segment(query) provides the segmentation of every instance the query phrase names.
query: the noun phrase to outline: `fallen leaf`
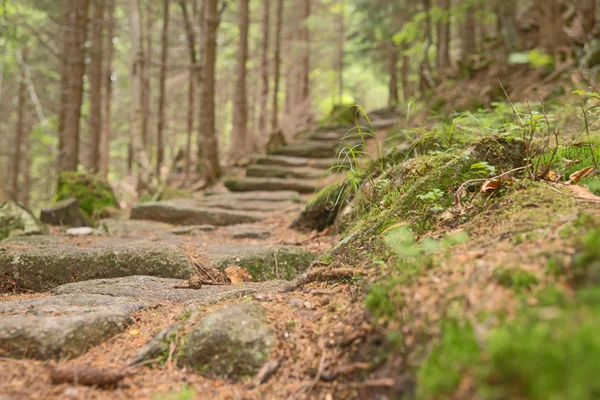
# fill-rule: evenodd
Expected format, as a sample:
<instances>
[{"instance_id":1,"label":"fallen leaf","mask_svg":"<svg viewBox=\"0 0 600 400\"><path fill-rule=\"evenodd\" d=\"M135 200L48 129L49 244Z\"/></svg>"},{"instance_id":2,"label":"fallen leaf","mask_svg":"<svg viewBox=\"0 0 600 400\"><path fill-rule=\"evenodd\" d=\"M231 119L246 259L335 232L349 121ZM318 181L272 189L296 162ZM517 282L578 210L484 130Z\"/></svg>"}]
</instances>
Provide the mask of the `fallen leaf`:
<instances>
[{"instance_id":1,"label":"fallen leaf","mask_svg":"<svg viewBox=\"0 0 600 400\"><path fill-rule=\"evenodd\" d=\"M133 336L138 336L140 334L140 330L138 329L131 329L129 332L130 335Z\"/></svg>"},{"instance_id":2,"label":"fallen leaf","mask_svg":"<svg viewBox=\"0 0 600 400\"><path fill-rule=\"evenodd\" d=\"M577 142L571 145L574 147L581 147L587 146L591 145L587 142Z\"/></svg>"},{"instance_id":3,"label":"fallen leaf","mask_svg":"<svg viewBox=\"0 0 600 400\"><path fill-rule=\"evenodd\" d=\"M484 193L488 193L496 190L502 185L502 181L501 180L496 178L497 179L492 179L486 180L483 184L481 188L481 192Z\"/></svg>"},{"instance_id":4,"label":"fallen leaf","mask_svg":"<svg viewBox=\"0 0 600 400\"><path fill-rule=\"evenodd\" d=\"M232 265L225 269L225 273L231 282L235 285L246 282L249 282L253 280L253 278L245 268L236 265Z\"/></svg>"},{"instance_id":5,"label":"fallen leaf","mask_svg":"<svg viewBox=\"0 0 600 400\"><path fill-rule=\"evenodd\" d=\"M575 172L574 173L570 175L569 179L572 183L576 183L583 178L592 175L595 171L595 166L592 165Z\"/></svg>"}]
</instances>

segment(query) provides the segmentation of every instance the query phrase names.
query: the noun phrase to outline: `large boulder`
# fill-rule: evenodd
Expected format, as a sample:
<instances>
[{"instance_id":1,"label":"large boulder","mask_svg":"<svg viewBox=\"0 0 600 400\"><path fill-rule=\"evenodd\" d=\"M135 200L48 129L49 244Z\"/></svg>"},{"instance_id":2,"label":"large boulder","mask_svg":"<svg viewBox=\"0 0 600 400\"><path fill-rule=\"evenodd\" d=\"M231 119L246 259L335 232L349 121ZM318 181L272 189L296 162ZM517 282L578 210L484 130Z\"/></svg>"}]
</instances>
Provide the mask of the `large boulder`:
<instances>
[{"instance_id":1,"label":"large boulder","mask_svg":"<svg viewBox=\"0 0 600 400\"><path fill-rule=\"evenodd\" d=\"M144 303L131 298L96 295L92 294L73 294L63 296L47 297L30 300L23 300L0 302L0 355L16 358L55 359L73 358L83 353L89 348L96 345L121 332L129 325L134 322L130 314L145 307Z\"/></svg>"},{"instance_id":2,"label":"large boulder","mask_svg":"<svg viewBox=\"0 0 600 400\"><path fill-rule=\"evenodd\" d=\"M188 201L184 203L172 202L150 202L138 204L132 208L130 218L136 220L150 220L164 222L177 225L208 225L223 226L244 223L258 222L265 218L263 215L255 213L205 207L197 207Z\"/></svg>"},{"instance_id":3,"label":"large boulder","mask_svg":"<svg viewBox=\"0 0 600 400\"><path fill-rule=\"evenodd\" d=\"M305 271L316 258L316 254L309 251L302 247L264 244L225 244L207 247L203 250L209 263L217 269L224 270L233 264L247 269L255 282L273 279L282 279L291 280Z\"/></svg>"},{"instance_id":4,"label":"large boulder","mask_svg":"<svg viewBox=\"0 0 600 400\"><path fill-rule=\"evenodd\" d=\"M145 241L137 241L118 239L107 240L85 247L63 242L61 238L40 236L40 240L31 240L35 237L13 241L3 242L0 246L0 275L5 275L16 283L17 289L25 289L37 291L44 291L66 283L101 278L114 278L135 275L150 275L168 278L186 279L194 272L194 268L187 255L176 246Z\"/></svg>"},{"instance_id":5,"label":"large boulder","mask_svg":"<svg viewBox=\"0 0 600 400\"><path fill-rule=\"evenodd\" d=\"M59 175L57 188L56 201L61 201L73 198L77 199L82 210L89 216L96 219L110 216L115 210L119 210L119 206L111 186L98 175L88 173L74 172L64 172Z\"/></svg>"},{"instance_id":6,"label":"large boulder","mask_svg":"<svg viewBox=\"0 0 600 400\"><path fill-rule=\"evenodd\" d=\"M47 229L45 225L40 222L28 209L13 201L7 201L0 204L0 240L1 240L9 236L30 235L41 234L47 233Z\"/></svg>"},{"instance_id":7,"label":"large boulder","mask_svg":"<svg viewBox=\"0 0 600 400\"><path fill-rule=\"evenodd\" d=\"M213 376L229 380L240 381L255 375L269 358L275 342L274 336L267 323L266 312L259 305L251 303L226 306L205 316L191 331L186 338L184 347L181 352L180 363L191 366L195 370Z\"/></svg>"},{"instance_id":8,"label":"large boulder","mask_svg":"<svg viewBox=\"0 0 600 400\"><path fill-rule=\"evenodd\" d=\"M94 225L93 221L80 207L79 201L74 198L63 200L52 205L42 209L40 218L42 222L51 225L61 226L65 225L73 227L89 227Z\"/></svg>"}]
</instances>

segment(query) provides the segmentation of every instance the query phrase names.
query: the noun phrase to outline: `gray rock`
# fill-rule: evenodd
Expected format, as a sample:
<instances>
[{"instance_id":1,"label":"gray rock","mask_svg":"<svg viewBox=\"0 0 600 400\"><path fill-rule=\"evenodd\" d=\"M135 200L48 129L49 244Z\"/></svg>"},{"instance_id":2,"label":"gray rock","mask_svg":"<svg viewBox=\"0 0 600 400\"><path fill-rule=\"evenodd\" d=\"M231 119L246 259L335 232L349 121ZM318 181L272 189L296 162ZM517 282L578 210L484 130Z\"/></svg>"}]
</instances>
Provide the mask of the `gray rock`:
<instances>
[{"instance_id":1,"label":"gray rock","mask_svg":"<svg viewBox=\"0 0 600 400\"><path fill-rule=\"evenodd\" d=\"M39 291L47 290L62 284L78 281L102 278L112 278L135 275L149 275L181 279L186 279L195 270L185 253L175 246L153 242L110 239L83 248L69 243L61 243L59 239L42 238L39 242L30 240L10 241L9 244L19 244L19 246L0 246L0 272L16 282L18 288Z\"/></svg>"},{"instance_id":2,"label":"gray rock","mask_svg":"<svg viewBox=\"0 0 600 400\"><path fill-rule=\"evenodd\" d=\"M30 235L44 234L48 232L46 226L39 221L37 219L28 209L13 201L7 201L0 204L0 240L9 236Z\"/></svg>"},{"instance_id":3,"label":"gray rock","mask_svg":"<svg viewBox=\"0 0 600 400\"><path fill-rule=\"evenodd\" d=\"M208 207L217 207L222 209L233 210L247 211L270 212L284 208L297 208L299 203L266 201L234 201L224 199L222 200L206 202L203 206Z\"/></svg>"},{"instance_id":4,"label":"gray rock","mask_svg":"<svg viewBox=\"0 0 600 400\"><path fill-rule=\"evenodd\" d=\"M310 167L290 167L266 165L251 165L246 168L246 177L287 178L312 179L319 179L326 175L325 171L321 169Z\"/></svg>"},{"instance_id":5,"label":"gray rock","mask_svg":"<svg viewBox=\"0 0 600 400\"><path fill-rule=\"evenodd\" d=\"M260 157L256 160L256 164L261 165L273 165L287 167L309 167L326 170L332 166L341 164L346 165L350 165L350 160L339 160L335 158L323 158L321 159L315 158L293 157L287 156L268 155Z\"/></svg>"},{"instance_id":6,"label":"gray rock","mask_svg":"<svg viewBox=\"0 0 600 400\"><path fill-rule=\"evenodd\" d=\"M158 232L167 232L171 227L167 224L160 222L138 220L114 219L104 219L98 222L100 227L108 236L129 237L145 237L150 234L154 234Z\"/></svg>"},{"instance_id":7,"label":"gray rock","mask_svg":"<svg viewBox=\"0 0 600 400\"><path fill-rule=\"evenodd\" d=\"M229 201L254 201L285 202L285 201L302 203L303 201L297 191L253 191L251 192L245 192L233 193L229 192L225 193L207 194L199 199L200 202Z\"/></svg>"},{"instance_id":8,"label":"gray rock","mask_svg":"<svg viewBox=\"0 0 600 400\"><path fill-rule=\"evenodd\" d=\"M91 235L94 231L94 229L90 227L79 227L77 228L72 228L68 229L67 228L66 235L71 236L87 236Z\"/></svg>"},{"instance_id":9,"label":"gray rock","mask_svg":"<svg viewBox=\"0 0 600 400\"><path fill-rule=\"evenodd\" d=\"M263 220L264 216L256 213L252 213L220 209L212 208L195 207L191 205L182 204L178 204L170 202L149 202L134 206L131 211L131 219L138 220L151 220L165 222L178 225L200 225L204 224L220 226L231 225L241 223L257 222Z\"/></svg>"},{"instance_id":10,"label":"gray rock","mask_svg":"<svg viewBox=\"0 0 600 400\"><path fill-rule=\"evenodd\" d=\"M242 178L238 179L229 179L224 181L224 185L230 190L234 192L245 192L259 190L263 191L268 190L278 191L285 190L290 190L302 193L313 193L319 184L319 182L310 180L296 179L266 178Z\"/></svg>"},{"instance_id":11,"label":"gray rock","mask_svg":"<svg viewBox=\"0 0 600 400\"><path fill-rule=\"evenodd\" d=\"M197 236L203 233L214 231L217 228L213 225L192 225L190 226L181 227L170 230L170 232L176 235L184 235Z\"/></svg>"},{"instance_id":12,"label":"gray rock","mask_svg":"<svg viewBox=\"0 0 600 400\"><path fill-rule=\"evenodd\" d=\"M269 154L287 156L311 158L332 158L336 156L336 152L341 142L335 140L333 141L309 141L311 140L289 145L275 151Z\"/></svg>"},{"instance_id":13,"label":"gray rock","mask_svg":"<svg viewBox=\"0 0 600 400\"><path fill-rule=\"evenodd\" d=\"M238 225L227 228L229 231L233 239L262 239L267 238L271 235L270 231L268 227L264 227L251 225Z\"/></svg>"},{"instance_id":14,"label":"gray rock","mask_svg":"<svg viewBox=\"0 0 600 400\"><path fill-rule=\"evenodd\" d=\"M237 244L226 244L209 247L203 250L205 252L207 261L216 268L224 270L231 265L236 265L247 269L255 282L273 279L283 279L290 280L303 272L307 269L317 256L313 253L301 247L293 246L286 246L262 244L241 245Z\"/></svg>"},{"instance_id":15,"label":"gray rock","mask_svg":"<svg viewBox=\"0 0 600 400\"><path fill-rule=\"evenodd\" d=\"M275 342L273 334L268 326L264 309L253 303L237 304L224 307L205 316L191 331L186 338L180 362L190 366L197 371L224 379L239 381L254 376L269 358Z\"/></svg>"},{"instance_id":16,"label":"gray rock","mask_svg":"<svg viewBox=\"0 0 600 400\"><path fill-rule=\"evenodd\" d=\"M62 296L47 297L30 300L11 301L0 303L0 349L3 355L15 358L52 359L73 358L83 353L88 349L121 332L133 322L130 314L147 306L143 303L132 298L74 294Z\"/></svg>"},{"instance_id":17,"label":"gray rock","mask_svg":"<svg viewBox=\"0 0 600 400\"><path fill-rule=\"evenodd\" d=\"M82 211L78 200L74 198L61 201L42 209L40 217L41 221L50 225L80 227L93 226L93 221Z\"/></svg>"}]
</instances>

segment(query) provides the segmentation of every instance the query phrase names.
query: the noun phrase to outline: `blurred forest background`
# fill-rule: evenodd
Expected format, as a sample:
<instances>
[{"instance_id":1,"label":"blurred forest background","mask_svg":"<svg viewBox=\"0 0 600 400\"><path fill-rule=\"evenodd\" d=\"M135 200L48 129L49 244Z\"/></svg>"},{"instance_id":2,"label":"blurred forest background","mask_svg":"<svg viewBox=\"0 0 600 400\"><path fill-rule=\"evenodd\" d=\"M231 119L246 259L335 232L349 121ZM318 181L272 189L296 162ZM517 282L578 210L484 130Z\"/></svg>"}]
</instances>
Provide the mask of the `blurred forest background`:
<instances>
[{"instance_id":1,"label":"blurred forest background","mask_svg":"<svg viewBox=\"0 0 600 400\"><path fill-rule=\"evenodd\" d=\"M505 96L497 81L502 80L508 91L522 91L539 82L547 84L572 67L593 68L600 60L600 46L596 41L596 0L99 0L0 0L0 191L36 210L54 198L59 173L71 171L94 171L133 198L142 193L152 193L166 179L178 173L177 186L198 188L214 182L224 168L245 160L252 153L264 151L270 140L282 135L289 142L297 133L320 124L348 123L339 117L355 102L368 110L388 108L405 114L412 107L433 110L483 107ZM586 84L596 82L588 73Z\"/></svg>"}]
</instances>

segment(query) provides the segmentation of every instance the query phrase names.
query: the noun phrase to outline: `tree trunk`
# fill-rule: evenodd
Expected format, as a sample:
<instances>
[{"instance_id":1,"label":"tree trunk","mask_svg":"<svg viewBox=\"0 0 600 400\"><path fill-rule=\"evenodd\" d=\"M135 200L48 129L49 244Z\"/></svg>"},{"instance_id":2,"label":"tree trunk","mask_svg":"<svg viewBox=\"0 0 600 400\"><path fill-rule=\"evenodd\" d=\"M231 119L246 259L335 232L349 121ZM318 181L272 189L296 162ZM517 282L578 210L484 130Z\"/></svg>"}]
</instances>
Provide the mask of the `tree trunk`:
<instances>
[{"instance_id":1,"label":"tree trunk","mask_svg":"<svg viewBox=\"0 0 600 400\"><path fill-rule=\"evenodd\" d=\"M442 11L442 16L438 23L437 32L438 36L437 59L437 64L438 68L448 68L451 64L449 51L450 47L451 26L450 17L451 0L438 0L438 5Z\"/></svg>"},{"instance_id":2,"label":"tree trunk","mask_svg":"<svg viewBox=\"0 0 600 400\"><path fill-rule=\"evenodd\" d=\"M63 60L61 74L61 88L59 122L59 141L58 172L77 170L79 150L79 138L81 111L83 92L83 79L85 68L85 43L87 35L88 16L90 1L86 0L63 0L64 19L63 46Z\"/></svg>"},{"instance_id":3,"label":"tree trunk","mask_svg":"<svg viewBox=\"0 0 600 400\"><path fill-rule=\"evenodd\" d=\"M165 120L166 83L168 52L169 42L168 44L169 14L169 0L163 0L163 24L161 38L161 61L159 83L159 96L157 134L156 163L156 174L160 177L162 167L164 160L164 142Z\"/></svg>"},{"instance_id":4,"label":"tree trunk","mask_svg":"<svg viewBox=\"0 0 600 400\"><path fill-rule=\"evenodd\" d=\"M516 25L517 9L517 0L498 0L498 27L503 39L506 57L512 53L519 51L521 47L519 35Z\"/></svg>"},{"instance_id":5,"label":"tree trunk","mask_svg":"<svg viewBox=\"0 0 600 400\"><path fill-rule=\"evenodd\" d=\"M132 98L130 126L131 146L132 157L138 169L138 190L142 191L146 191L152 188L153 184L152 179L152 169L149 158L144 145L143 128L143 78L143 67L144 63L143 46L143 37L141 33L142 24L141 21L141 9L140 0L129 0L129 14L132 44L131 48L132 52L131 87L131 100Z\"/></svg>"},{"instance_id":6,"label":"tree trunk","mask_svg":"<svg viewBox=\"0 0 600 400\"><path fill-rule=\"evenodd\" d=\"M281 72L281 43L282 29L284 6L284 0L277 0L275 40L274 61L274 84L272 96L271 134L275 133L279 127L278 117L279 111L279 104L278 97L280 88Z\"/></svg>"},{"instance_id":7,"label":"tree trunk","mask_svg":"<svg viewBox=\"0 0 600 400\"><path fill-rule=\"evenodd\" d=\"M248 41L249 19L249 0L240 0L239 7L239 37L240 41L237 56L237 79L233 102L233 116L231 138L231 153L235 156L246 153L247 148L247 118L248 120L246 77L247 74L246 65L248 57Z\"/></svg>"},{"instance_id":8,"label":"tree trunk","mask_svg":"<svg viewBox=\"0 0 600 400\"><path fill-rule=\"evenodd\" d=\"M151 3L146 8L146 24L145 31L143 33L145 48L143 52L144 57L143 62L143 95L142 100L143 118L142 122L143 142L146 149L150 149L150 140L149 123L151 116L151 66L153 54L152 47L152 40L153 20L151 10Z\"/></svg>"},{"instance_id":9,"label":"tree trunk","mask_svg":"<svg viewBox=\"0 0 600 400\"><path fill-rule=\"evenodd\" d=\"M432 39L431 8L431 0L423 0L423 2L425 13L425 42L424 42L421 56L420 73L420 87L421 93L424 93L425 91L434 87L433 79L431 73L429 61L429 49L432 44Z\"/></svg>"},{"instance_id":10,"label":"tree trunk","mask_svg":"<svg viewBox=\"0 0 600 400\"><path fill-rule=\"evenodd\" d=\"M90 61L89 74L90 82L89 99L90 103L89 130L91 153L91 157L86 163L89 168L95 171L100 171L100 164L102 121L102 104L103 48L104 0L92 0L93 16L90 23L91 27L91 44L89 48Z\"/></svg>"},{"instance_id":11,"label":"tree trunk","mask_svg":"<svg viewBox=\"0 0 600 400\"><path fill-rule=\"evenodd\" d=\"M563 30L563 22L560 10L560 0L536 0L536 8L538 12L538 19L540 40L540 44L547 54L554 56L557 56L560 48L568 43L567 37Z\"/></svg>"},{"instance_id":12,"label":"tree trunk","mask_svg":"<svg viewBox=\"0 0 600 400\"><path fill-rule=\"evenodd\" d=\"M18 201L19 197L19 183L21 160L21 154L22 144L24 137L24 119L26 99L26 67L28 49L26 47L22 53L22 59L21 72L19 78L18 103L16 128L15 130L14 145L13 170L11 186L11 196L13 200ZM18 53L21 49L17 49Z\"/></svg>"},{"instance_id":13,"label":"tree trunk","mask_svg":"<svg viewBox=\"0 0 600 400\"><path fill-rule=\"evenodd\" d=\"M203 137L201 149L206 158L199 158L199 162L205 163L204 174L207 185L215 182L220 175L219 155L218 142L216 133L215 108L216 48L218 22L218 15L217 10L218 0L205 0L204 18L203 51L204 49L203 57L201 103L201 108Z\"/></svg>"},{"instance_id":14,"label":"tree trunk","mask_svg":"<svg viewBox=\"0 0 600 400\"><path fill-rule=\"evenodd\" d=\"M587 42L591 37L594 33L594 28L596 25L596 0L579 0L575 2L577 18L581 26L581 38L583 43Z\"/></svg>"},{"instance_id":15,"label":"tree trunk","mask_svg":"<svg viewBox=\"0 0 600 400\"><path fill-rule=\"evenodd\" d=\"M308 23L311 15L311 0L303 0L303 24L300 32L303 45L304 46L301 65L302 65L300 80L300 94L301 96L299 104L304 104L308 101L310 93L310 61L311 39L310 31Z\"/></svg>"},{"instance_id":16,"label":"tree trunk","mask_svg":"<svg viewBox=\"0 0 600 400\"><path fill-rule=\"evenodd\" d=\"M340 105L343 101L344 81L343 77L344 69L344 55L345 33L345 5L344 0L339 0L340 7L340 11L338 25L339 32L338 41L338 57L337 61L338 89L338 102Z\"/></svg>"},{"instance_id":17,"label":"tree trunk","mask_svg":"<svg viewBox=\"0 0 600 400\"><path fill-rule=\"evenodd\" d=\"M403 99L407 102L412 96L412 91L410 85L409 79L410 71L410 59L407 55L403 55L402 58L401 74L402 76L402 87Z\"/></svg>"},{"instance_id":18,"label":"tree trunk","mask_svg":"<svg viewBox=\"0 0 600 400\"><path fill-rule=\"evenodd\" d=\"M262 80L261 91L259 115L258 130L261 136L266 134L267 129L268 113L269 85L269 59L270 25L270 20L271 0L264 0L263 9L263 17L262 26L263 30L262 41L261 68L261 76Z\"/></svg>"},{"instance_id":19,"label":"tree trunk","mask_svg":"<svg viewBox=\"0 0 600 400\"><path fill-rule=\"evenodd\" d=\"M100 153L99 157L100 166L99 168L101 176L106 179L108 176L110 164L110 147L111 125L111 111L112 89L112 65L114 53L114 46L113 42L114 28L115 23L114 18L115 0L107 0L105 5L106 7L106 37L104 51L104 61L103 84L104 88L103 101L103 118L100 145Z\"/></svg>"},{"instance_id":20,"label":"tree trunk","mask_svg":"<svg viewBox=\"0 0 600 400\"><path fill-rule=\"evenodd\" d=\"M398 50L395 45L391 44L390 49L388 53L389 58L388 63L389 83L388 90L389 95L388 100L388 106L391 107L395 106L399 104L398 85L397 67L399 55Z\"/></svg>"},{"instance_id":21,"label":"tree trunk","mask_svg":"<svg viewBox=\"0 0 600 400\"><path fill-rule=\"evenodd\" d=\"M474 16L475 8L470 4L465 11L465 20L462 27L462 57L461 57L463 65L467 66L471 64L473 60L473 57L477 52L476 21Z\"/></svg>"}]
</instances>

